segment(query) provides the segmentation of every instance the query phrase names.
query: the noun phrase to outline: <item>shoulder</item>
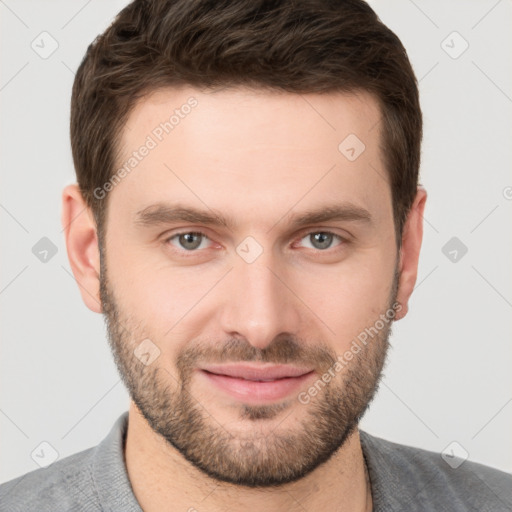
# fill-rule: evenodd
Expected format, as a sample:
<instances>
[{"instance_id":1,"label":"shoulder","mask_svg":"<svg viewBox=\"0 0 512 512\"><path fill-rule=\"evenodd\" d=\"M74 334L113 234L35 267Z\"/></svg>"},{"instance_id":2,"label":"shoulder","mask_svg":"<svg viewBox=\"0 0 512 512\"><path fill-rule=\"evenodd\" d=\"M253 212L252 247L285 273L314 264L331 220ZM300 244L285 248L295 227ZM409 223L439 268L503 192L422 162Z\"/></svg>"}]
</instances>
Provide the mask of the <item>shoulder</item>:
<instances>
[{"instance_id":1,"label":"shoulder","mask_svg":"<svg viewBox=\"0 0 512 512\"><path fill-rule=\"evenodd\" d=\"M95 446L57 461L46 468L37 469L0 485L0 512L22 512L32 511L43 512L72 510L97 511L101 510L92 474L92 463ZM58 503L58 509L55 508Z\"/></svg>"},{"instance_id":2,"label":"shoulder","mask_svg":"<svg viewBox=\"0 0 512 512\"><path fill-rule=\"evenodd\" d=\"M491 512L512 510L512 475L507 473L475 462L454 458L452 453L442 454L385 440L360 430L361 445L368 465L372 484L372 492L383 499L391 508L399 510L405 506L408 511L433 510L444 510L447 506L452 511L468 511Z\"/></svg>"}]
</instances>

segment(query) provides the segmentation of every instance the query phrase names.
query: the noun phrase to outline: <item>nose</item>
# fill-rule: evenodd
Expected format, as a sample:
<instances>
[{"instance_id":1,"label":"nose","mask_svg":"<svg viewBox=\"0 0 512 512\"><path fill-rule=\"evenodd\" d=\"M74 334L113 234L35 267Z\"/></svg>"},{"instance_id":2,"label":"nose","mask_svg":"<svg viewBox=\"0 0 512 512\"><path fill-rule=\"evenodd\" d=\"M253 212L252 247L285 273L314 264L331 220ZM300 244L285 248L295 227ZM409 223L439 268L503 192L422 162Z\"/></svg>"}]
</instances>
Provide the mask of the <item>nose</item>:
<instances>
[{"instance_id":1,"label":"nose","mask_svg":"<svg viewBox=\"0 0 512 512\"><path fill-rule=\"evenodd\" d=\"M264 253L255 261L249 264L241 259L235 262L233 270L229 273L228 280L222 291L224 297L221 318L223 332L230 336L242 336L252 345L256 348L262 349L268 346L276 336L297 332L300 328L300 302L293 294L293 287L288 281L290 280L283 266L278 267L272 260L272 255Z\"/></svg>"}]
</instances>

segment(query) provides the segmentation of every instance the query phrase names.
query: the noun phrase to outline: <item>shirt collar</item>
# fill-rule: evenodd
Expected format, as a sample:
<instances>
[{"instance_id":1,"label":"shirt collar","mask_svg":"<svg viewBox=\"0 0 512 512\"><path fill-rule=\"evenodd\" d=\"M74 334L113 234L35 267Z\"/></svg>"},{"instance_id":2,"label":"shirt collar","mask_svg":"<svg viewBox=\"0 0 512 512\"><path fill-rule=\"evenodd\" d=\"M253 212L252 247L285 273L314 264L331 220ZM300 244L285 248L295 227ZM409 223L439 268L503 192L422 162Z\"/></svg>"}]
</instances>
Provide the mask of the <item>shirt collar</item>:
<instances>
[{"instance_id":1,"label":"shirt collar","mask_svg":"<svg viewBox=\"0 0 512 512\"><path fill-rule=\"evenodd\" d=\"M403 482L403 472L406 468L399 467L394 461L393 454L388 452L393 448L382 440L359 429L361 446L369 474L371 484L373 507L373 512L386 512L399 510L403 510L404 504L413 503L415 497L412 493L412 489L404 487Z\"/></svg>"},{"instance_id":2,"label":"shirt collar","mask_svg":"<svg viewBox=\"0 0 512 512\"><path fill-rule=\"evenodd\" d=\"M128 411L125 411L117 420L107 436L95 449L92 472L95 487L103 509L111 511L123 510L123 512L143 512L136 499L128 477L124 455L124 448L126 440L128 421Z\"/></svg>"}]
</instances>

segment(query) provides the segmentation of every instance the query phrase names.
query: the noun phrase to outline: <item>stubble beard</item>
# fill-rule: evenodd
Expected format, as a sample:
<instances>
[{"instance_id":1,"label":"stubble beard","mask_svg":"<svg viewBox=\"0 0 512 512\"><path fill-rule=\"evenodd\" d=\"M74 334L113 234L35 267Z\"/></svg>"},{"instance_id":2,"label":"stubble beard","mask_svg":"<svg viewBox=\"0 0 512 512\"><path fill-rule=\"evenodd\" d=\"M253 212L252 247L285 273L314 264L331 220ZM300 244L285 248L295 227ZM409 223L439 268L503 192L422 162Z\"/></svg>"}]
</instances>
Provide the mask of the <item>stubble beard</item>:
<instances>
[{"instance_id":1,"label":"stubble beard","mask_svg":"<svg viewBox=\"0 0 512 512\"><path fill-rule=\"evenodd\" d=\"M140 324L136 326L129 320L130 316L119 309L108 279L103 256L100 277L100 294L107 327L109 343L119 372L132 400L153 430L162 437L188 461L210 477L219 481L252 488L276 487L299 480L328 460L342 447L365 413L378 388L388 348L392 322L387 323L354 357L308 404L301 404L295 395L288 400L266 405L237 404L238 420L245 426L243 430L222 423L215 418L212 407L197 400L191 391L193 376L200 360L204 362L245 361L271 362L277 364L295 363L319 369L319 377L334 365L338 355L326 346L310 348L288 336L280 336L261 351L241 339L228 339L225 344L196 344L184 348L177 357L175 368L165 368L162 357L146 367L134 355L134 349L146 336ZM387 310L395 305L399 275L396 270ZM270 420L274 426L269 428Z\"/></svg>"}]
</instances>

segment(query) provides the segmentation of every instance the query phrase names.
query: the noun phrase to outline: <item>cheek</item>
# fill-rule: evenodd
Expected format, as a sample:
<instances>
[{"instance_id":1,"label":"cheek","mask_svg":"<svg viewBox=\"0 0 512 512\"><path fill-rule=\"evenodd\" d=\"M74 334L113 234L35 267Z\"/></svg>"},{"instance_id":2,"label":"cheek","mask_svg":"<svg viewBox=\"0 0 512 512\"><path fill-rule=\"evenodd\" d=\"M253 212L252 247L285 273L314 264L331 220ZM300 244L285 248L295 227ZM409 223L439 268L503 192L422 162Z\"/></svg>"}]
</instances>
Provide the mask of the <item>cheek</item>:
<instances>
[{"instance_id":1,"label":"cheek","mask_svg":"<svg viewBox=\"0 0 512 512\"><path fill-rule=\"evenodd\" d=\"M381 314L386 310L392 283L394 264L392 258L367 258L362 256L351 261L347 260L337 267L333 266L323 268L319 267L314 274L308 274L307 283L297 288L298 294L311 309L335 334L327 332L341 349L349 345L352 340L366 328L374 324Z\"/></svg>"},{"instance_id":2,"label":"cheek","mask_svg":"<svg viewBox=\"0 0 512 512\"><path fill-rule=\"evenodd\" d=\"M112 243L108 260L108 277L121 313L134 326L140 326L149 338L153 337L163 343L166 338L171 339L180 333L194 315L194 309L216 280L211 269L210 273L193 270L189 267L180 268L171 266L163 257L151 258L151 253L159 250L155 248L150 251L143 251L126 243L122 251L116 251L116 244Z\"/></svg>"},{"instance_id":3,"label":"cheek","mask_svg":"<svg viewBox=\"0 0 512 512\"><path fill-rule=\"evenodd\" d=\"M216 316L215 304L211 302L216 293L223 293L223 304L231 294L225 295L221 289L227 285L221 282L211 296L207 297L210 290L224 273L226 268L210 264L180 267L171 265L159 248L143 249L113 236L109 242L107 258L109 280L122 314L128 316L131 326L141 326L149 337L164 343L173 340L173 346L180 340L195 336L208 319ZM308 324L314 335L318 336L319 331L337 341L341 349L363 330L374 323L387 306L394 268L394 254L385 250L386 243L360 249L339 263L326 265L301 265L288 269L286 280L294 291L312 312L308 313L311 319ZM293 301L297 308L305 307Z\"/></svg>"}]
</instances>

